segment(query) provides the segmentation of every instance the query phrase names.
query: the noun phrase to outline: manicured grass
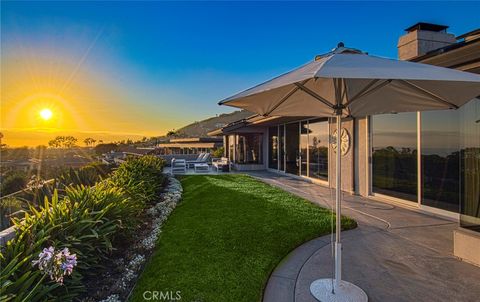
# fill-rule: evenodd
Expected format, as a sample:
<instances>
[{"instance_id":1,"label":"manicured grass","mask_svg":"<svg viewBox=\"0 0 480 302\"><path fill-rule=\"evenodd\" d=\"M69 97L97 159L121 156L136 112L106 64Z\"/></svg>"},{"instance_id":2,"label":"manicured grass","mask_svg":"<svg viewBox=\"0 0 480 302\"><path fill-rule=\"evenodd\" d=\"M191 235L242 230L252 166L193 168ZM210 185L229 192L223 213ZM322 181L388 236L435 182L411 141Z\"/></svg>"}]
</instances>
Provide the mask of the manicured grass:
<instances>
[{"instance_id":1,"label":"manicured grass","mask_svg":"<svg viewBox=\"0 0 480 302\"><path fill-rule=\"evenodd\" d=\"M311 239L330 232L331 215L329 211L293 195L243 175L224 175L220 176L186 176L181 179L184 190L183 200L171 215L164 227L155 252L137 284L131 301L144 301L143 291L181 291L181 301L224 302L230 301L241 302L259 301L271 272L290 251L302 243ZM352 219L343 218L343 228L352 228L357 225Z\"/></svg>"}]
</instances>

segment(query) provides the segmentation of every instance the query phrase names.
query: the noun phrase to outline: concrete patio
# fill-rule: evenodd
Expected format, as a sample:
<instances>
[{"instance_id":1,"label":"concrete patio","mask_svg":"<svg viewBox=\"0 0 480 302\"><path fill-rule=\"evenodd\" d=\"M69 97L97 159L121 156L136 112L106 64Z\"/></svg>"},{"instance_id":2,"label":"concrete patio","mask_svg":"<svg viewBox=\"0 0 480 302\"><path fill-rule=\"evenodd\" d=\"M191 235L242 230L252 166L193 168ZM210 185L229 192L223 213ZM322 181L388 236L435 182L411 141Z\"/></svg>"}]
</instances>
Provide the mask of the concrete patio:
<instances>
[{"instance_id":1,"label":"concrete patio","mask_svg":"<svg viewBox=\"0 0 480 302\"><path fill-rule=\"evenodd\" d=\"M459 223L394 205L371 200L361 197L344 194L342 209L344 215L354 218L358 223L358 229L342 233L344 251L343 256L343 278L363 288L371 301L479 301L480 293L480 268L459 260L453 256L453 231ZM309 289L311 282L319 278L332 277L333 263L330 236L324 236L305 243L290 253L271 275L265 290L263 302L312 302L316 301L311 295ZM303 180L268 172L253 172L249 174L269 184L273 185L317 203L324 207L331 208L332 204L329 189Z\"/></svg>"}]
</instances>

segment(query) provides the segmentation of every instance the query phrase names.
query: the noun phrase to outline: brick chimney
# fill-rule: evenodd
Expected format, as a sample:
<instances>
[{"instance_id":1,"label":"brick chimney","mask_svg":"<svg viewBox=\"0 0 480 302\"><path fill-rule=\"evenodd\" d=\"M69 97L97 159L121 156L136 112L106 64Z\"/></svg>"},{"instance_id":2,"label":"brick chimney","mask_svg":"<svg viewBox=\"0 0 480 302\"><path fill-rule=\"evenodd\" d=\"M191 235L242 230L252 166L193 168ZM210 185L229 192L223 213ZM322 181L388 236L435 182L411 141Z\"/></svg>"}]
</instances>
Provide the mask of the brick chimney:
<instances>
[{"instance_id":1,"label":"brick chimney","mask_svg":"<svg viewBox=\"0 0 480 302\"><path fill-rule=\"evenodd\" d=\"M408 33L399 38L398 45L397 44L399 60L408 60L425 54L431 51L456 43L456 39L454 35L446 32L447 26L420 22L404 30Z\"/></svg>"}]
</instances>

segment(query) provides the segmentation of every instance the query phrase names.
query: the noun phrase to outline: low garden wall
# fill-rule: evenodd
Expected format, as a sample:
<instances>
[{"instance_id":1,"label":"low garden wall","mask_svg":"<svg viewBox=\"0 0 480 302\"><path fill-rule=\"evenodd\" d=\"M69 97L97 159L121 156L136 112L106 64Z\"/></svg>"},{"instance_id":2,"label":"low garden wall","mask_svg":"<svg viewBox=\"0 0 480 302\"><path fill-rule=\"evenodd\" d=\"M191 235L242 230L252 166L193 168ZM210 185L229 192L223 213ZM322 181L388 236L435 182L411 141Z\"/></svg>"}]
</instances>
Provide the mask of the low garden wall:
<instances>
[{"instance_id":1,"label":"low garden wall","mask_svg":"<svg viewBox=\"0 0 480 302\"><path fill-rule=\"evenodd\" d=\"M2 247L6 245L7 241L12 240L10 239L14 238L15 234L14 226L12 226L0 232L0 247Z\"/></svg>"}]
</instances>

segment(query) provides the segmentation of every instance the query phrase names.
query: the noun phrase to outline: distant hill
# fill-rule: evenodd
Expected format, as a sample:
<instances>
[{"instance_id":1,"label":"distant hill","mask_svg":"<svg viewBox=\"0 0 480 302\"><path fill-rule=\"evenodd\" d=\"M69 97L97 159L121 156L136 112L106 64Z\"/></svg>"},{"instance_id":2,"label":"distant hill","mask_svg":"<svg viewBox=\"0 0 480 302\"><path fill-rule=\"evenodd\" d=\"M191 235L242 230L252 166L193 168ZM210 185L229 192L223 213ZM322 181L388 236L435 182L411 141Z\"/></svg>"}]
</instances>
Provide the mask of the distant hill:
<instances>
[{"instance_id":1,"label":"distant hill","mask_svg":"<svg viewBox=\"0 0 480 302\"><path fill-rule=\"evenodd\" d=\"M243 119L253 115L253 113L243 110L225 114L223 114L200 121L195 122L176 130L176 137L204 137L208 136L207 133L216 129L223 127L229 123Z\"/></svg>"}]
</instances>

